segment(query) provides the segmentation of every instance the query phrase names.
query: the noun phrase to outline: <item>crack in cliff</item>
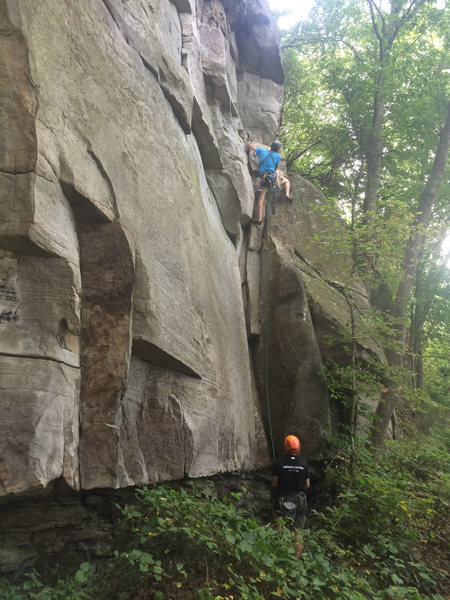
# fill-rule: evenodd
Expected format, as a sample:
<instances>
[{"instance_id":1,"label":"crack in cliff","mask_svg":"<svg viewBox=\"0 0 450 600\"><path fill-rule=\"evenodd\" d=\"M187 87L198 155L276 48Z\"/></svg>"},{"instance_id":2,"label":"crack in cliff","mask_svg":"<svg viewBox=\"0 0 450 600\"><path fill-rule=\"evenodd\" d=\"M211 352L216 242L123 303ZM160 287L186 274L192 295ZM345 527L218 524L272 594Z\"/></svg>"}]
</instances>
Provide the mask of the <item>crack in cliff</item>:
<instances>
[{"instance_id":1,"label":"crack in cliff","mask_svg":"<svg viewBox=\"0 0 450 600\"><path fill-rule=\"evenodd\" d=\"M160 77L159 70L158 70L151 65L142 55L142 54L138 53L139 56L143 64L144 68L150 72L155 78L157 81L159 85L160 83Z\"/></svg>"},{"instance_id":2,"label":"crack in cliff","mask_svg":"<svg viewBox=\"0 0 450 600\"><path fill-rule=\"evenodd\" d=\"M137 47L132 44L126 33L121 26L121 24L115 14L110 0L102 0L113 21L127 44L139 57L143 66L156 80L163 94L170 106L177 121L186 135L192 133L191 120L185 110L183 105L170 90L168 85L165 85L165 78L164 74L159 66L155 67L147 61Z\"/></svg>"},{"instance_id":3,"label":"crack in cliff","mask_svg":"<svg viewBox=\"0 0 450 600\"><path fill-rule=\"evenodd\" d=\"M109 0L103 0L103 2L106 8L112 19L128 44L129 44L128 40L126 36L122 30L114 13L113 9Z\"/></svg>"},{"instance_id":4,"label":"crack in cliff","mask_svg":"<svg viewBox=\"0 0 450 600\"><path fill-rule=\"evenodd\" d=\"M141 53L134 48L131 44L126 34L123 30L119 21L115 15L113 9L111 5L110 0L102 0L106 8L117 28L119 32L124 39L127 45L135 51L141 60L146 70L147 70L155 77L159 85L160 81L159 72L143 57Z\"/></svg>"},{"instance_id":5,"label":"crack in cliff","mask_svg":"<svg viewBox=\"0 0 450 600\"><path fill-rule=\"evenodd\" d=\"M0 168L0 173L8 175L24 175L36 173L36 169L26 170L10 170L2 168Z\"/></svg>"},{"instance_id":6,"label":"crack in cliff","mask_svg":"<svg viewBox=\"0 0 450 600\"><path fill-rule=\"evenodd\" d=\"M300 259L316 273L319 278L332 287L342 295L347 301L347 292L353 292L359 295L363 298L367 299L367 295L366 295L361 291L357 289L340 282L328 279L320 269L314 265L295 248L294 249L294 254Z\"/></svg>"},{"instance_id":7,"label":"crack in cliff","mask_svg":"<svg viewBox=\"0 0 450 600\"><path fill-rule=\"evenodd\" d=\"M80 367L69 363L65 361L52 357L32 354L17 354L4 352L0 352L0 356L13 358L20 359L27 359L49 361L54 362L59 364L63 364L71 368L80 370Z\"/></svg>"},{"instance_id":8,"label":"crack in cliff","mask_svg":"<svg viewBox=\"0 0 450 600\"><path fill-rule=\"evenodd\" d=\"M138 51L136 51L144 67L156 80L177 121L181 127L185 134L190 134L192 130L188 117L182 103L178 101L175 95L171 92L170 87L166 84L166 78L163 71L159 67L155 67L149 63L147 59Z\"/></svg>"},{"instance_id":9,"label":"crack in cliff","mask_svg":"<svg viewBox=\"0 0 450 600\"><path fill-rule=\"evenodd\" d=\"M56 180L58 179L54 178L53 179L48 176L45 175L41 173L36 173L38 177L39 177L44 180L52 184L54 184L58 181Z\"/></svg>"},{"instance_id":10,"label":"crack in cliff","mask_svg":"<svg viewBox=\"0 0 450 600\"><path fill-rule=\"evenodd\" d=\"M301 260L315 272L319 277L320 278L325 280L325 276L324 276L323 272L321 272L319 268L314 265L295 248L294 249L294 255L298 257Z\"/></svg>"},{"instance_id":11,"label":"crack in cliff","mask_svg":"<svg viewBox=\"0 0 450 600\"><path fill-rule=\"evenodd\" d=\"M158 70L156 69L143 57L141 53L134 48L131 43L125 32L124 32L118 19L114 13L110 0L102 0L105 6L112 19L120 33L123 37L127 45L135 51L141 60L145 68L157 79L158 83L160 83L160 79Z\"/></svg>"},{"instance_id":12,"label":"crack in cliff","mask_svg":"<svg viewBox=\"0 0 450 600\"><path fill-rule=\"evenodd\" d=\"M101 174L107 185L110 192L113 205L114 213L116 217L120 218L117 203L117 199L113 185L111 180L99 157L95 153L91 147L87 149L88 153L94 161Z\"/></svg>"}]
</instances>

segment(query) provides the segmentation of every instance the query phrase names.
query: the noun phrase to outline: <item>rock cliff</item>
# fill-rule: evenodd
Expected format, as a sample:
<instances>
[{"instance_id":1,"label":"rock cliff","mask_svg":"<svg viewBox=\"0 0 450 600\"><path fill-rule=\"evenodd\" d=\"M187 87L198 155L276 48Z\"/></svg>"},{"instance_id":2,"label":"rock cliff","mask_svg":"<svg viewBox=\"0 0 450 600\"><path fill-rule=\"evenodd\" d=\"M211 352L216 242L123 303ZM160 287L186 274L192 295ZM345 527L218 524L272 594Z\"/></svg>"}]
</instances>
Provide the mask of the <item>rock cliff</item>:
<instances>
[{"instance_id":1,"label":"rock cliff","mask_svg":"<svg viewBox=\"0 0 450 600\"><path fill-rule=\"evenodd\" d=\"M0 150L0 494L10 506L21 492L32 496L54 482L75 490L107 489L235 471L252 471L270 464L272 439L277 450L286 432L301 435L307 459L322 459L324 438L331 426L327 388L321 374L324 337L329 328L348 328L348 303L333 283L349 265L325 265L324 255L306 257L318 224L311 206L326 201L317 189L300 179L294 181L294 205L280 199L269 229L250 224L254 207L253 167L244 140L269 145L278 133L283 94L283 81L277 29L265 0L97 0L89 2L3 0L0 4L0 107L3 133ZM368 305L364 288L354 282L359 304Z\"/></svg>"},{"instance_id":2,"label":"rock cliff","mask_svg":"<svg viewBox=\"0 0 450 600\"><path fill-rule=\"evenodd\" d=\"M253 215L253 189L243 139L244 131L270 142L277 130L283 90L277 31L265 2L178 1L152 0L38 3L7 0L1 8L1 52L5 59L1 76L2 113L8 133L0 153L1 191L2 195L0 225L2 289L1 356L2 403L0 420L2 445L1 493L19 493L62 477L73 488L113 487L241 469L252 469L267 461L266 442L251 374L238 257L243 228Z\"/></svg>"}]
</instances>

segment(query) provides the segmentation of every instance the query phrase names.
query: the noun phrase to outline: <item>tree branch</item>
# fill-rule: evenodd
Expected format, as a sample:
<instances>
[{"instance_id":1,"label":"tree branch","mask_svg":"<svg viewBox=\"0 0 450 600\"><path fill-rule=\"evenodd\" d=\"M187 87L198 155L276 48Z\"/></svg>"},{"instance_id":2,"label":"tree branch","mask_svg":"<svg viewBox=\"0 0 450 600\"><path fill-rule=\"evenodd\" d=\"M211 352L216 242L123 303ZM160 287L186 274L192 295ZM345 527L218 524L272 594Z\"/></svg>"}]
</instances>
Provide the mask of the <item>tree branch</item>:
<instances>
[{"instance_id":1,"label":"tree branch","mask_svg":"<svg viewBox=\"0 0 450 600\"><path fill-rule=\"evenodd\" d=\"M305 46L307 46L322 43L326 44L341 43L353 51L355 58L364 65L365 61L354 46L342 38L332 39L322 38L318 37L320 38L311 39L304 41L294 41L287 44L282 44L282 50L291 49L296 49L298 50Z\"/></svg>"},{"instance_id":2,"label":"tree branch","mask_svg":"<svg viewBox=\"0 0 450 600\"><path fill-rule=\"evenodd\" d=\"M394 33L394 38L395 38L399 30L417 11L427 0L411 0L411 2L404 14L400 17L399 22L395 28Z\"/></svg>"},{"instance_id":3,"label":"tree branch","mask_svg":"<svg viewBox=\"0 0 450 600\"><path fill-rule=\"evenodd\" d=\"M293 153L293 155L286 158L286 164L288 168L297 160L307 152L322 142L322 140L319 140L302 150L297 152Z\"/></svg>"},{"instance_id":4,"label":"tree branch","mask_svg":"<svg viewBox=\"0 0 450 600\"><path fill-rule=\"evenodd\" d=\"M341 42L350 49L351 49L354 54L355 58L362 64L366 63L365 62L358 52L354 47L354 46L342 39Z\"/></svg>"},{"instance_id":5,"label":"tree branch","mask_svg":"<svg viewBox=\"0 0 450 600\"><path fill-rule=\"evenodd\" d=\"M379 30L379 28L375 18L374 10L374 6L375 8L382 21L382 26L384 30L384 28L385 22L380 10L373 1L374 0L367 0L368 3L370 8L372 22L374 31L381 45L383 41L383 38Z\"/></svg>"}]
</instances>

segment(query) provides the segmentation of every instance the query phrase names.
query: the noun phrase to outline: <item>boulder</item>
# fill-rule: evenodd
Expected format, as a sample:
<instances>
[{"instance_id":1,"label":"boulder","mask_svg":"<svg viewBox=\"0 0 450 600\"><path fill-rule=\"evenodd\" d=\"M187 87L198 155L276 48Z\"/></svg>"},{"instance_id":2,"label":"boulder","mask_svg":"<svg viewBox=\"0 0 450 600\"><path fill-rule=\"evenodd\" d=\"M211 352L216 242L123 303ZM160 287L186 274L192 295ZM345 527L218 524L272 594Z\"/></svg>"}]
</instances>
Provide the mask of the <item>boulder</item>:
<instances>
[{"instance_id":1,"label":"boulder","mask_svg":"<svg viewBox=\"0 0 450 600\"><path fill-rule=\"evenodd\" d=\"M328 391L322 372L322 360L310 313L306 289L291 248L285 245L272 232L270 243L262 251L260 322L261 326L261 336L255 346L254 363L257 382L266 417L277 454L283 451L283 438L289 434L297 435L302 443L304 456L311 460L322 460L325 456L324 440L330 429L330 417Z\"/></svg>"},{"instance_id":2,"label":"boulder","mask_svg":"<svg viewBox=\"0 0 450 600\"><path fill-rule=\"evenodd\" d=\"M309 302L322 357L332 360L338 364L349 364L349 355L342 342L351 336L351 310L361 326L365 322L369 327L371 316L371 309L368 292L353 262L349 245L347 241L347 226L341 219L333 202L328 200L318 188L303 178L295 175L290 177L295 197L292 207L290 230L294 232L295 259L308 291ZM359 336L357 344L357 352L359 359L367 362L375 358L385 363L384 351L373 342L370 335ZM288 213L279 212L281 220Z\"/></svg>"},{"instance_id":3,"label":"boulder","mask_svg":"<svg viewBox=\"0 0 450 600\"><path fill-rule=\"evenodd\" d=\"M323 364L343 366L351 364L352 313L359 327L370 325L371 313L367 291L357 274L346 239L346 226L340 218L337 209L318 188L301 177L290 174L293 203L287 202L283 197L277 201L275 215L268 215L271 243L263 253L261 279L261 338L256 346L255 371L261 396L266 398L267 419L271 417L272 427L278 450L283 436L288 433L298 434L304 443L304 451L310 459L319 459L324 456L323 439L331 428L346 420L343 407L330 400L323 372ZM367 336L359 336L356 346L357 360L368 369L373 359L385 361L383 351ZM264 367L269 356L269 369ZM361 400L370 405L368 398Z\"/></svg>"}]
</instances>

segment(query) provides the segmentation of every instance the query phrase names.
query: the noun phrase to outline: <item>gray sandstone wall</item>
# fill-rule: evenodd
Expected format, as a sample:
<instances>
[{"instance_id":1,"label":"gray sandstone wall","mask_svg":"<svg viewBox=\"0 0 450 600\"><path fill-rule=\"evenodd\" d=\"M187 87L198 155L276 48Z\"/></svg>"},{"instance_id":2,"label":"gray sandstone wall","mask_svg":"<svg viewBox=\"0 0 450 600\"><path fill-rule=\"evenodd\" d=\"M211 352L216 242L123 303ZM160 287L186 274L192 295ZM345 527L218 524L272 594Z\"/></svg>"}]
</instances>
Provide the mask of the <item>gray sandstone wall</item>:
<instances>
[{"instance_id":1,"label":"gray sandstone wall","mask_svg":"<svg viewBox=\"0 0 450 600\"><path fill-rule=\"evenodd\" d=\"M360 278L353 262L343 222L334 203L329 201L319 189L302 177L291 173L293 204L277 197L267 212L270 223L270 242L262 255L263 266L261 273L262 302L260 316L261 335L255 344L254 361L260 390L264 390L269 384L269 407L272 414L274 436L280 452L280 442L288 431L296 429L304 443L304 450L310 459L320 459L325 453L324 440L331 430L337 430L341 424L348 424L349 412L342 403L329 399L327 386L323 376L323 364L345 367L352 364L352 318L354 323L356 339L355 358L358 365L367 370L373 368L373 361L386 362L383 350L374 343L369 334L373 325L368 291ZM373 409L377 398L358 398ZM268 370L264 369L267 345L269 349ZM267 405L263 393L263 408Z\"/></svg>"},{"instance_id":2,"label":"gray sandstone wall","mask_svg":"<svg viewBox=\"0 0 450 600\"><path fill-rule=\"evenodd\" d=\"M0 151L0 232L1 316L0 361L1 494L17 493L62 478L73 488L115 487L241 469L252 469L267 462L267 447L249 358L239 264L242 230L253 214L253 187L242 137L250 134L270 143L278 127L283 89L277 31L265 1L237 2L170 0L17 1L7 0L0 4L0 39L2 60L0 95L4 136Z\"/></svg>"},{"instance_id":3,"label":"gray sandstone wall","mask_svg":"<svg viewBox=\"0 0 450 600\"><path fill-rule=\"evenodd\" d=\"M253 225L255 157L246 151L245 139L268 146L278 133L283 94L278 32L265 0L0 0L0 492L3 518L0 568L14 573L35 562L41 552L62 552L67 546L107 556L109 527L105 525L103 495L118 487L266 468L288 432L300 435L307 460L322 460L333 418L322 370L324 357L349 361L339 344L330 347L325 341L337 333L348 336L351 305L362 315L368 308L367 293L355 274L347 250L330 252L329 239L342 238L338 216L330 225L328 204L319 190L301 178L293 177L293 205L281 196L268 211L266 226ZM358 349L362 361L380 352L369 343Z\"/></svg>"},{"instance_id":4,"label":"gray sandstone wall","mask_svg":"<svg viewBox=\"0 0 450 600\"><path fill-rule=\"evenodd\" d=\"M330 322L348 329L348 304L330 282L341 276L349 261L322 268L326 276L317 278L320 256L301 260L319 225L311 208L320 193L302 180L294 180L294 206L281 199L269 229L252 225L254 157L247 154L244 139L268 145L278 133L283 93L278 32L265 0L70 0L3 0L0 5L0 111L4 133L0 146L0 495L34 491L62 479L71 489L118 488L147 483L265 467L270 462L272 438L277 451L286 432L301 435L307 459L321 459L331 423L327 389L320 371ZM354 288L366 307L365 291L357 281Z\"/></svg>"}]
</instances>

